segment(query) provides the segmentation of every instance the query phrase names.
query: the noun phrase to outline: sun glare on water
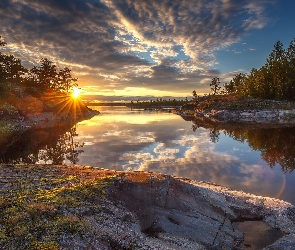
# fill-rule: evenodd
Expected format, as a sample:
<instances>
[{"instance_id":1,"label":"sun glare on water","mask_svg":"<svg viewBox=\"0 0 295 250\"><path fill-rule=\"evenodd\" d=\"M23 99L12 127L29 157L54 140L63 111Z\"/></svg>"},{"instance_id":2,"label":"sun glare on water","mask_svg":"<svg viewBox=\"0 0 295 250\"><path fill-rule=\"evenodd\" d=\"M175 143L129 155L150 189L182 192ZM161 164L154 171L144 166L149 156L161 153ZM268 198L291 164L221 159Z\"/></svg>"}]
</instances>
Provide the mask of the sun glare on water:
<instances>
[{"instance_id":1,"label":"sun glare on water","mask_svg":"<svg viewBox=\"0 0 295 250\"><path fill-rule=\"evenodd\" d=\"M77 88L73 88L72 97L76 99L76 98L80 97L81 89Z\"/></svg>"}]
</instances>

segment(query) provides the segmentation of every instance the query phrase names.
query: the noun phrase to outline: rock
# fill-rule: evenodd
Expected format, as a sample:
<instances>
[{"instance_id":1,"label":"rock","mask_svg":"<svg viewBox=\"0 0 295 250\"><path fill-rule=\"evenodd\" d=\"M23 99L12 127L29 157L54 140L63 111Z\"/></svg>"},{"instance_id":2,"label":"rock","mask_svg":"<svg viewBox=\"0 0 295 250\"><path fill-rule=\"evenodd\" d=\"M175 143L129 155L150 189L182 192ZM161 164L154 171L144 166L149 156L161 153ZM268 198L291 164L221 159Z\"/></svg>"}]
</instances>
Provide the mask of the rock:
<instances>
[{"instance_id":1,"label":"rock","mask_svg":"<svg viewBox=\"0 0 295 250\"><path fill-rule=\"evenodd\" d=\"M295 209L291 204L281 201L269 198L265 198L231 190L226 188L206 183L189 181L180 179L170 178L154 182L153 187L147 183L129 181L125 181L120 187L112 187L110 193L110 199L116 201L121 200L128 210L135 214L142 232L148 236L161 240L163 245L167 244L166 239L171 237L189 240L189 244L194 250L201 246L212 249L233 249L238 248L243 239L243 233L234 229L232 223L236 221L250 221L255 220L264 221L270 226L278 228L286 234L293 233L295 228L294 225L293 214ZM293 236L290 237L294 240Z\"/></svg>"},{"instance_id":2,"label":"rock","mask_svg":"<svg viewBox=\"0 0 295 250\"><path fill-rule=\"evenodd\" d=\"M189 249L240 249L254 247L253 241L247 241L247 232L243 233L243 228L237 228L235 224L257 221L277 232L278 237L266 242L265 234L257 239L256 246L263 244L268 249L295 249L295 207L289 203L277 199L257 196L239 191L232 190L212 183L200 182L149 172L118 171L78 166L42 165L17 165L8 167L0 164L0 190L3 197L18 193L20 188L25 189L25 194L30 196L32 204L36 207L44 208L44 202L36 203L38 199L32 199L31 195L37 190L49 194L61 192L58 197L64 197L61 190L68 189L77 200L67 203L55 206L46 204L45 208L54 208L53 212L65 218L80 222L83 230L73 234L70 230L63 231L62 237L58 238L58 244L61 249L168 249L178 250ZM102 179L102 187L90 188L89 182ZM1 203L2 208L8 205L7 201ZM30 242L30 238L24 240L24 244ZM72 188L76 185L77 190L73 192ZM62 181L56 183L57 177ZM80 189L85 185L86 190ZM1 247L5 244L0 241ZM253 236L257 232L253 230ZM11 246L15 243L10 241ZM6 227L3 223L2 229ZM5 185L9 183L13 185Z\"/></svg>"}]
</instances>

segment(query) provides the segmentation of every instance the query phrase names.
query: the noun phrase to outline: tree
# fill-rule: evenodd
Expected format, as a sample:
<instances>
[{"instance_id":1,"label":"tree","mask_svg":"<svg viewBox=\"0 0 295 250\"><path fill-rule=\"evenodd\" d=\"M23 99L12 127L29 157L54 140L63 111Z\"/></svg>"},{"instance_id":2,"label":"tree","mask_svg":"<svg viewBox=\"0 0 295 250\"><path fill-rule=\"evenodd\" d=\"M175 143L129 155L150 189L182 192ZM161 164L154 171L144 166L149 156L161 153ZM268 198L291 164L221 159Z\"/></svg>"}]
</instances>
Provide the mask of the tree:
<instances>
[{"instance_id":1,"label":"tree","mask_svg":"<svg viewBox=\"0 0 295 250\"><path fill-rule=\"evenodd\" d=\"M78 78L73 78L71 75L71 70L66 67L58 71L56 65L53 64L53 62L46 58L42 58L40 66L34 66L30 71L30 79L28 85L29 88L37 89L41 94L47 91L52 90L59 92L68 94L73 88L78 86L76 82Z\"/></svg>"},{"instance_id":2,"label":"tree","mask_svg":"<svg viewBox=\"0 0 295 250\"><path fill-rule=\"evenodd\" d=\"M56 85L55 84L54 89L58 90L61 92L69 93L73 88L78 86L76 82L77 80L77 78L73 78L71 75L71 71L69 68L65 67L65 68L60 70L57 76L58 78Z\"/></svg>"},{"instance_id":3,"label":"tree","mask_svg":"<svg viewBox=\"0 0 295 250\"><path fill-rule=\"evenodd\" d=\"M235 86L234 85L234 81L232 80L230 80L230 82L225 84L224 87L225 88L225 92L229 94L229 93L233 93L236 92Z\"/></svg>"},{"instance_id":4,"label":"tree","mask_svg":"<svg viewBox=\"0 0 295 250\"><path fill-rule=\"evenodd\" d=\"M236 93L241 96L247 95L261 98L283 100L295 100L295 38L294 38L287 49L283 49L283 44L279 41L275 42L274 48L268 57L264 65L259 69L252 69L248 75L241 73L235 76L225 87L227 93ZM215 91L213 80L212 81L212 86L211 91Z\"/></svg>"},{"instance_id":5,"label":"tree","mask_svg":"<svg viewBox=\"0 0 295 250\"><path fill-rule=\"evenodd\" d=\"M287 59L286 52L283 48L283 44L279 41L277 41L274 46L274 48L267 59L265 66L267 70L269 80L268 84L270 85L270 89L269 98L279 99L283 99L285 98L286 88L286 81Z\"/></svg>"},{"instance_id":6,"label":"tree","mask_svg":"<svg viewBox=\"0 0 295 250\"><path fill-rule=\"evenodd\" d=\"M1 93L3 93L7 91L13 90L17 87L21 87L24 81L24 75L27 71L27 69L22 65L21 60L20 60L16 58L12 55L8 55L4 54L0 51L0 85ZM1 35L0 38L0 48L5 46L7 44L2 40L1 39Z\"/></svg>"},{"instance_id":7,"label":"tree","mask_svg":"<svg viewBox=\"0 0 295 250\"><path fill-rule=\"evenodd\" d=\"M193 101L196 102L198 101L198 96L196 91L194 89L192 92L193 97Z\"/></svg>"},{"instance_id":8,"label":"tree","mask_svg":"<svg viewBox=\"0 0 295 250\"><path fill-rule=\"evenodd\" d=\"M214 95L218 94L220 89L221 89L220 84L219 78L218 77L214 77L211 82L210 85L213 96Z\"/></svg>"},{"instance_id":9,"label":"tree","mask_svg":"<svg viewBox=\"0 0 295 250\"><path fill-rule=\"evenodd\" d=\"M295 99L295 37L290 43L286 53L287 58L288 62L287 77L287 99Z\"/></svg>"},{"instance_id":10,"label":"tree","mask_svg":"<svg viewBox=\"0 0 295 250\"><path fill-rule=\"evenodd\" d=\"M57 71L56 67L53 63L53 62L46 58L42 58L40 66L34 66L30 71L30 82L29 87L32 88L38 89L39 93L41 94L45 92L50 90L56 86L57 82Z\"/></svg>"},{"instance_id":11,"label":"tree","mask_svg":"<svg viewBox=\"0 0 295 250\"><path fill-rule=\"evenodd\" d=\"M247 86L247 75L244 73L238 73L233 79L233 83L237 93L240 93L238 94L243 96L249 94L249 90Z\"/></svg>"}]
</instances>

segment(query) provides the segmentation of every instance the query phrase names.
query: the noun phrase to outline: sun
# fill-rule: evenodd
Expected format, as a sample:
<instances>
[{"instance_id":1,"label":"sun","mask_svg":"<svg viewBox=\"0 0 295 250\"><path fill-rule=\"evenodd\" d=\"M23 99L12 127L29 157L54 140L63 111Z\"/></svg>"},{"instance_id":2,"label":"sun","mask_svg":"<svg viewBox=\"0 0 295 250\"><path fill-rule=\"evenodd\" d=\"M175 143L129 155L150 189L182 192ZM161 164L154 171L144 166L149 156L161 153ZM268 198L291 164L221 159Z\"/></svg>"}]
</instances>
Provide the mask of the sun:
<instances>
[{"instance_id":1,"label":"sun","mask_svg":"<svg viewBox=\"0 0 295 250\"><path fill-rule=\"evenodd\" d=\"M71 96L75 99L79 98L80 97L81 89L79 88L73 88L73 90Z\"/></svg>"}]
</instances>

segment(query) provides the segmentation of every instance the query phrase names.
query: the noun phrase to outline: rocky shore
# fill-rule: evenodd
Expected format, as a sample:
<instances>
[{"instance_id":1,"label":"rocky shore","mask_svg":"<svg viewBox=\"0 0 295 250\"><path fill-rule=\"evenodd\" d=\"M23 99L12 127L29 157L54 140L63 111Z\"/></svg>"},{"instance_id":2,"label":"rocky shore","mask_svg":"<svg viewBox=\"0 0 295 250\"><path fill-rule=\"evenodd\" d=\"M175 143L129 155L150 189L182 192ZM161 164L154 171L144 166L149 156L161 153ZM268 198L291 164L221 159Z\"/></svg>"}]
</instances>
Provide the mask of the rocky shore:
<instances>
[{"instance_id":1,"label":"rocky shore","mask_svg":"<svg viewBox=\"0 0 295 250\"><path fill-rule=\"evenodd\" d=\"M222 96L212 96L200 97L198 101L183 105L180 109L174 112L182 116L194 117L197 119L206 119L216 123L220 122L222 123L233 122L267 124L275 124L288 125L295 124L295 102L269 100L247 97L240 98L235 96L226 95Z\"/></svg>"},{"instance_id":2,"label":"rocky shore","mask_svg":"<svg viewBox=\"0 0 295 250\"><path fill-rule=\"evenodd\" d=\"M295 249L295 207L288 203L277 199L257 196L239 191L232 190L215 184L202 182L149 172L116 171L84 166L44 165L0 165L0 205L1 209L0 224L0 249L50 249L264 249ZM253 224L250 234L245 230L252 222ZM257 230L262 227L262 231Z\"/></svg>"},{"instance_id":3,"label":"rocky shore","mask_svg":"<svg viewBox=\"0 0 295 250\"><path fill-rule=\"evenodd\" d=\"M14 102L18 101L23 105L13 106L8 104L0 106L0 144L2 150L0 151L5 152L7 147L15 142L26 133L32 131L43 129L48 129L57 128L55 129L69 128L81 121L92 118L94 116L99 114L99 111L93 110L89 108L80 101L78 100L73 100L68 97L63 97L59 99L48 98L43 102L34 99L34 102L26 104L20 102L24 102L22 99L14 97ZM39 107L34 109L33 110L32 106L39 104Z\"/></svg>"},{"instance_id":4,"label":"rocky shore","mask_svg":"<svg viewBox=\"0 0 295 250\"><path fill-rule=\"evenodd\" d=\"M197 119L203 117L208 119L215 120L221 122L237 122L265 123L288 124L295 124L295 109L288 110L274 109L267 109L259 110L253 109L247 110L212 110L202 111L196 110L194 115Z\"/></svg>"}]
</instances>

